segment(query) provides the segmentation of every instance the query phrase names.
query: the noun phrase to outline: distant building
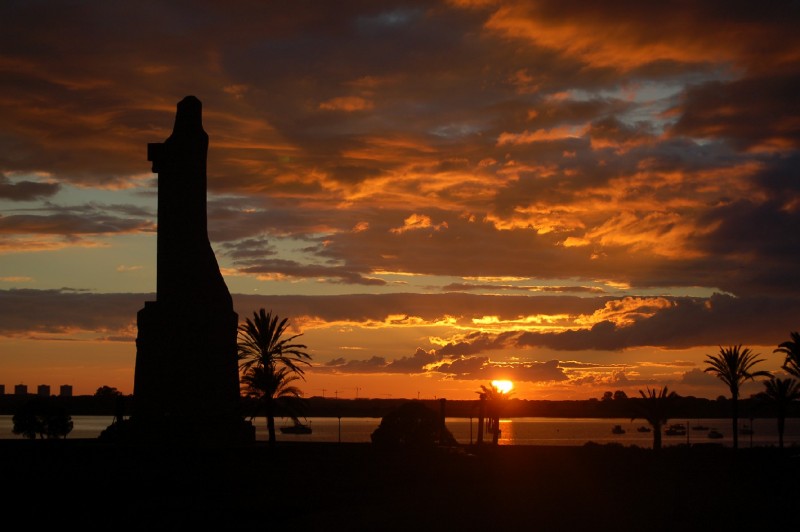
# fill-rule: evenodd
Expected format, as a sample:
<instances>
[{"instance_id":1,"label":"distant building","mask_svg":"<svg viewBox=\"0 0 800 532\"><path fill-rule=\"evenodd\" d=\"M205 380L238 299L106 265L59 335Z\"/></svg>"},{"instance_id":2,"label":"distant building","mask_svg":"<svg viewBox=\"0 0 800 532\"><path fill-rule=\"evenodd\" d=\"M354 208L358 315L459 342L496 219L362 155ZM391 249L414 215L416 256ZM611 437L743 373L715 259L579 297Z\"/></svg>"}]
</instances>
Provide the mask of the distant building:
<instances>
[{"instance_id":1,"label":"distant building","mask_svg":"<svg viewBox=\"0 0 800 532\"><path fill-rule=\"evenodd\" d=\"M14 388L14 395L27 395L28 393L27 385L23 384L16 384Z\"/></svg>"},{"instance_id":2,"label":"distant building","mask_svg":"<svg viewBox=\"0 0 800 532\"><path fill-rule=\"evenodd\" d=\"M73 387L70 385L61 385L60 388L59 395L62 397L72 397L73 393Z\"/></svg>"},{"instance_id":3,"label":"distant building","mask_svg":"<svg viewBox=\"0 0 800 532\"><path fill-rule=\"evenodd\" d=\"M49 385L39 385L37 388L37 395L41 397L49 397L51 392L50 387Z\"/></svg>"}]
</instances>

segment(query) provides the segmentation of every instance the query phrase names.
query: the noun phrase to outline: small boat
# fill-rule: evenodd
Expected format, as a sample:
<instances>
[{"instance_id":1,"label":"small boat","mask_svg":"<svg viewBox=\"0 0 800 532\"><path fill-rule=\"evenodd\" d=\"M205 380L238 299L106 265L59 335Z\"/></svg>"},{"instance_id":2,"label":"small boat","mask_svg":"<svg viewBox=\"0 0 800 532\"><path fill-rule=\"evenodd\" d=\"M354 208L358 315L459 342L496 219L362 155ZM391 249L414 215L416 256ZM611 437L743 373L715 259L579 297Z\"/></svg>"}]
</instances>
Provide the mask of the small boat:
<instances>
[{"instance_id":1,"label":"small boat","mask_svg":"<svg viewBox=\"0 0 800 532\"><path fill-rule=\"evenodd\" d=\"M717 430L715 429L711 429L708 433L708 438L713 439L718 439L723 438L723 434Z\"/></svg>"},{"instance_id":2,"label":"small boat","mask_svg":"<svg viewBox=\"0 0 800 532\"><path fill-rule=\"evenodd\" d=\"M614 427L612 429L612 433L617 434L625 434L626 431L623 429L621 425L614 425Z\"/></svg>"},{"instance_id":3,"label":"small boat","mask_svg":"<svg viewBox=\"0 0 800 532\"><path fill-rule=\"evenodd\" d=\"M681 424L673 424L669 426L665 432L666 435L671 436L675 436L686 435L686 429L685 425Z\"/></svg>"},{"instance_id":4,"label":"small boat","mask_svg":"<svg viewBox=\"0 0 800 532\"><path fill-rule=\"evenodd\" d=\"M312 430L310 426L302 423L299 420L295 419L293 425L285 426L280 428L281 433L286 434L311 434Z\"/></svg>"},{"instance_id":5,"label":"small boat","mask_svg":"<svg viewBox=\"0 0 800 532\"><path fill-rule=\"evenodd\" d=\"M651 428L650 428L646 426L641 426L637 428L637 431L641 433L647 433L651 432Z\"/></svg>"}]
</instances>

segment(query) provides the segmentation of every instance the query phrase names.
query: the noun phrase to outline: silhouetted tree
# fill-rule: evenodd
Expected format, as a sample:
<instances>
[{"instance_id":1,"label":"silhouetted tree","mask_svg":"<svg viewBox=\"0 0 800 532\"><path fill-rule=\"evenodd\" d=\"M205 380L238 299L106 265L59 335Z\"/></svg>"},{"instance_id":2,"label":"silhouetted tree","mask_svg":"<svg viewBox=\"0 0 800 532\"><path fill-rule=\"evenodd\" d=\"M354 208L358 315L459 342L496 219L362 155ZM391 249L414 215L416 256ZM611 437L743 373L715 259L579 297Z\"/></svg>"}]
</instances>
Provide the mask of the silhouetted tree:
<instances>
[{"instance_id":1,"label":"silhouetted tree","mask_svg":"<svg viewBox=\"0 0 800 532\"><path fill-rule=\"evenodd\" d=\"M480 385L481 391L476 392L485 401L486 407L486 431L492 434L492 444L498 444L501 433L500 428L500 418L503 413L504 402L510 393L504 393L493 386L488 386Z\"/></svg>"},{"instance_id":2,"label":"silhouetted tree","mask_svg":"<svg viewBox=\"0 0 800 532\"><path fill-rule=\"evenodd\" d=\"M242 377L242 381L245 386L247 395L256 400L256 405L262 407L265 413L270 444L275 444L275 425L274 420L278 409L280 408L288 412L293 419L297 420L303 409L302 396L302 391L291 383L301 379L284 366L274 369L267 366L254 366Z\"/></svg>"},{"instance_id":3,"label":"silhouetted tree","mask_svg":"<svg viewBox=\"0 0 800 532\"><path fill-rule=\"evenodd\" d=\"M732 403L732 415L733 443L734 449L738 449L738 401L741 386L747 381L759 376L772 377L769 372L761 370L753 371L755 365L764 361L759 356L748 348L742 349L741 344L724 348L720 347L717 355L706 355L707 368L703 371L711 373L724 382L730 388Z\"/></svg>"},{"instance_id":4,"label":"silhouetted tree","mask_svg":"<svg viewBox=\"0 0 800 532\"><path fill-rule=\"evenodd\" d=\"M42 438L55 439L67 436L73 429L73 423L65 408L53 398L36 397L20 406L13 416L13 425L12 432L33 440L38 436Z\"/></svg>"},{"instance_id":5,"label":"silhouetted tree","mask_svg":"<svg viewBox=\"0 0 800 532\"><path fill-rule=\"evenodd\" d=\"M622 401L628 399L628 397L626 393L622 390L618 390L614 392L613 396L613 400L618 401Z\"/></svg>"},{"instance_id":6,"label":"silhouetted tree","mask_svg":"<svg viewBox=\"0 0 800 532\"><path fill-rule=\"evenodd\" d=\"M266 312L263 308L253 314L253 319L248 318L239 328L238 353L241 369L246 370L255 365L260 365L264 366L272 364L286 366L289 370L303 377L304 371L303 366L310 366L311 356L305 352L307 345L291 343L303 334L298 334L282 339L288 328L288 318L279 321L279 316Z\"/></svg>"},{"instance_id":7,"label":"silhouetted tree","mask_svg":"<svg viewBox=\"0 0 800 532\"><path fill-rule=\"evenodd\" d=\"M98 398L115 398L122 395L122 391L121 393L117 388L105 385L98 388L95 393L94 396Z\"/></svg>"},{"instance_id":8,"label":"silhouetted tree","mask_svg":"<svg viewBox=\"0 0 800 532\"><path fill-rule=\"evenodd\" d=\"M304 366L310 366L311 356L304 351L308 346L292 342L302 334L282 338L288 329L288 319L279 320L278 316L261 309L254 313L252 320L248 318L239 328L238 347L238 355L243 376L241 381L245 384L248 395L257 398L266 411L268 434L270 446L275 443L275 430L274 423L275 409L279 406L290 408L299 405L302 394L298 388L290 383L304 378Z\"/></svg>"},{"instance_id":9,"label":"silhouetted tree","mask_svg":"<svg viewBox=\"0 0 800 532\"><path fill-rule=\"evenodd\" d=\"M641 418L645 420L652 426L653 432L653 448L656 452L662 448L662 426L668 422L676 395L675 392L669 392L666 385L660 390L646 388L646 391L638 390L643 399L633 402L637 411L632 420Z\"/></svg>"},{"instance_id":10,"label":"silhouetted tree","mask_svg":"<svg viewBox=\"0 0 800 532\"><path fill-rule=\"evenodd\" d=\"M765 391L760 393L758 397L767 401L774 406L776 415L779 440L779 447L783 450L784 444L785 421L789 405L794 401L800 398L800 382L792 378L782 379L774 377L764 382Z\"/></svg>"},{"instance_id":11,"label":"silhouetted tree","mask_svg":"<svg viewBox=\"0 0 800 532\"><path fill-rule=\"evenodd\" d=\"M784 353L786 357L782 368L795 377L800 378L800 333L796 332L791 332L790 334L791 340L782 343L772 352L779 352Z\"/></svg>"}]
</instances>

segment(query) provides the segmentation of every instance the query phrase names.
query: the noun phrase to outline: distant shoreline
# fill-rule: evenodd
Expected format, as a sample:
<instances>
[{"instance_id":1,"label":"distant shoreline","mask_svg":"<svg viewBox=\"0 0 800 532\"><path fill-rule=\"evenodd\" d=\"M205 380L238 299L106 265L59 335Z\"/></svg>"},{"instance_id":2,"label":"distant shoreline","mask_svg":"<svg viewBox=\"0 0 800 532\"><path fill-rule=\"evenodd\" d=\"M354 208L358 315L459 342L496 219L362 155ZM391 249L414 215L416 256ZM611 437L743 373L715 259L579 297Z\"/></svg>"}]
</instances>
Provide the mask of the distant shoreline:
<instances>
[{"instance_id":1,"label":"distant shoreline","mask_svg":"<svg viewBox=\"0 0 800 532\"><path fill-rule=\"evenodd\" d=\"M640 398L629 398L621 400L527 400L508 398L504 404L502 417L507 418L532 417L570 418L629 418L636 413L635 404ZM380 418L405 403L417 400L404 398L382 399L346 399L311 397L306 400L305 417L369 417ZM688 396L676 398L670 418L675 419L718 419L730 417L731 405L729 399L713 400ZM114 415L116 411L116 397L75 396L71 397L58 397L70 415ZM438 413L443 406L447 417L477 418L479 414L479 400L448 400L436 399L423 399L419 401ZM752 398L739 399L739 416L742 420L752 418L771 418L775 415L770 406ZM6 394L0 396L0 415L13 415L17 407L36 395L19 396ZM130 415L135 409L134 396L124 396L125 414ZM788 410L787 417L800 417L800 404L794 403ZM252 409L247 401L243 399L243 412L250 413ZM286 416L286 412L278 412L278 416Z\"/></svg>"}]
</instances>

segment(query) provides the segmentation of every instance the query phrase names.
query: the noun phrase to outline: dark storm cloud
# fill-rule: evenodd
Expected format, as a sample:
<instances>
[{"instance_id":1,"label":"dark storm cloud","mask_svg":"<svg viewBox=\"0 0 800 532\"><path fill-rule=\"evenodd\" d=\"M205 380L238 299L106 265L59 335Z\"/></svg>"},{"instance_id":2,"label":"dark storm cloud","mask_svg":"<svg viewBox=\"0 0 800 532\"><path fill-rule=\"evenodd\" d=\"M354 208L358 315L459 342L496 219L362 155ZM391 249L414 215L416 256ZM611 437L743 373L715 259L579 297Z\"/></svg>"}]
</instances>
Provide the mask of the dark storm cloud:
<instances>
[{"instance_id":1,"label":"dark storm cloud","mask_svg":"<svg viewBox=\"0 0 800 532\"><path fill-rule=\"evenodd\" d=\"M449 343L437 350L437 353L444 356L459 356L470 355L497 349L508 347L509 341L516 333L509 333L493 334L478 332L473 332L466 335L456 343Z\"/></svg>"},{"instance_id":2,"label":"dark storm cloud","mask_svg":"<svg viewBox=\"0 0 800 532\"><path fill-rule=\"evenodd\" d=\"M22 214L0 215L0 233L15 234L66 235L129 233L155 230L154 218L150 212L137 206L127 205L103 205L94 203L70 206L65 206L47 203L42 208L28 209Z\"/></svg>"},{"instance_id":3,"label":"dark storm cloud","mask_svg":"<svg viewBox=\"0 0 800 532\"><path fill-rule=\"evenodd\" d=\"M224 242L219 245L219 249L226 255L237 261L242 260L247 260L255 258L260 259L266 256L270 256L278 254L275 248L266 238L252 238L240 240L234 243L230 242Z\"/></svg>"},{"instance_id":4,"label":"dark storm cloud","mask_svg":"<svg viewBox=\"0 0 800 532\"><path fill-rule=\"evenodd\" d=\"M567 361L559 361L559 367L566 369L598 369L619 367L620 368L628 367L627 365L608 363L610 364L605 364L584 362L580 362L572 360Z\"/></svg>"},{"instance_id":5,"label":"dark storm cloud","mask_svg":"<svg viewBox=\"0 0 800 532\"><path fill-rule=\"evenodd\" d=\"M506 379L515 382L556 382L568 380L567 376L559 364L559 360L552 360L545 362L531 362L510 364L504 363L494 363L487 357L464 357L438 366L435 371L445 374L452 378L467 380L483 380Z\"/></svg>"},{"instance_id":6,"label":"dark storm cloud","mask_svg":"<svg viewBox=\"0 0 800 532\"><path fill-rule=\"evenodd\" d=\"M564 381L568 379L557 360L542 362L531 362L510 364L493 362L487 357L461 357L447 361L432 368L425 368L427 364L439 361L440 357L419 349L412 357L404 357L388 362L382 357L375 356L368 359L356 360L335 359L321 366L314 367L314 371L348 373L401 373L416 374L427 373L443 374L450 378L462 380L479 380L508 379L518 382L553 382Z\"/></svg>"},{"instance_id":7,"label":"dark storm cloud","mask_svg":"<svg viewBox=\"0 0 800 532\"><path fill-rule=\"evenodd\" d=\"M0 199L8 199L14 201L29 201L51 197L58 192L61 187L58 183L30 181L26 180L12 181L6 176L0 174Z\"/></svg>"},{"instance_id":8,"label":"dark storm cloud","mask_svg":"<svg viewBox=\"0 0 800 532\"><path fill-rule=\"evenodd\" d=\"M345 267L302 264L296 261L283 259L258 259L258 260L237 261L238 272L267 276L283 276L291 278L322 278L334 283L380 286L385 285L387 281L377 278L364 276Z\"/></svg>"},{"instance_id":9,"label":"dark storm cloud","mask_svg":"<svg viewBox=\"0 0 800 532\"><path fill-rule=\"evenodd\" d=\"M125 331L135 326L136 313L143 305L145 299L154 300L154 294L98 294L69 289L53 290L13 289L0 291L0 335L8 336L33 335L40 333L66 333L78 330L83 331L106 332Z\"/></svg>"},{"instance_id":10,"label":"dark storm cloud","mask_svg":"<svg viewBox=\"0 0 800 532\"><path fill-rule=\"evenodd\" d=\"M577 292L601 294L606 292L601 288L597 287L577 286L541 286L519 285L496 284L452 283L442 287L442 291L462 292L486 290L493 291L521 291L538 292L573 293Z\"/></svg>"},{"instance_id":11,"label":"dark storm cloud","mask_svg":"<svg viewBox=\"0 0 800 532\"><path fill-rule=\"evenodd\" d=\"M684 348L700 345L726 345L739 344L778 345L791 330L797 329L796 317L800 311L800 304L793 298L746 297L740 298L716 294L707 300L687 298L674 298L671 306L661 309L649 318L636 320L632 325L620 326L610 321L601 321L588 330L572 330L559 333L524 332L519 336L518 345L545 347L558 350L620 350L631 347L648 346L671 348Z\"/></svg>"},{"instance_id":12,"label":"dark storm cloud","mask_svg":"<svg viewBox=\"0 0 800 532\"><path fill-rule=\"evenodd\" d=\"M430 353L418 348L412 356L403 357L393 360L386 368L387 372L398 373L416 373L423 372L426 365L442 360L439 353L430 352Z\"/></svg>"},{"instance_id":13,"label":"dark storm cloud","mask_svg":"<svg viewBox=\"0 0 800 532\"><path fill-rule=\"evenodd\" d=\"M437 368L437 371L450 375L463 378L471 375L475 375L483 372L485 367L490 363L489 357L479 357L473 356L471 357L461 357L449 362L444 363Z\"/></svg>"},{"instance_id":14,"label":"dark storm cloud","mask_svg":"<svg viewBox=\"0 0 800 532\"><path fill-rule=\"evenodd\" d=\"M315 366L314 371L333 371L345 373L369 373L384 372L387 364L385 358L374 356L369 359L363 360L347 360L343 358L336 358L320 366Z\"/></svg>"},{"instance_id":15,"label":"dark storm cloud","mask_svg":"<svg viewBox=\"0 0 800 532\"><path fill-rule=\"evenodd\" d=\"M673 129L673 134L702 138L721 138L729 141L742 150L756 146L799 149L800 145L800 105L796 96L800 90L800 71L795 67L794 71L777 73L761 77L751 77L727 82L713 81L688 90L685 95L679 118Z\"/></svg>"},{"instance_id":16,"label":"dark storm cloud","mask_svg":"<svg viewBox=\"0 0 800 532\"><path fill-rule=\"evenodd\" d=\"M418 348L416 352L411 356L402 357L388 361L383 357L374 356L368 359L358 360L348 360L342 357L334 359L314 369L318 371L334 371L344 373L404 373L413 374L424 373L428 364L440 361L441 357Z\"/></svg>"},{"instance_id":17,"label":"dark storm cloud","mask_svg":"<svg viewBox=\"0 0 800 532\"><path fill-rule=\"evenodd\" d=\"M797 325L793 318L800 313L797 303L787 299L715 297L709 299L671 298L672 304L659 309L652 308L652 316L639 315L627 327L604 321L587 330L573 330L560 333L534 333L521 328L499 333L468 333L461 340L433 350L416 349L413 354L392 359L377 357L362 359L339 358L320 366L320 371L418 374L430 371L460 379L506 379L538 382L567 380L567 372L577 370L604 370L623 366L612 361L605 363L574 360L541 362L531 361L526 349L532 347L562 351L618 350L630 347L654 346L668 348L740 344L749 345L779 345ZM259 308L266 308L302 327L309 319L316 323L346 323L350 326L385 322L390 315L404 314L433 321L444 316L455 316L465 326L488 309L497 314L512 319L521 315L568 312L586 315L601 311L596 301L565 297L480 296L461 294L389 294L385 295L313 296L256 296L234 295L235 308L241 319ZM52 290L13 289L0 291L0 335L9 337L45 334L69 334L78 331L91 331L106 339L121 338L129 340L135 336L135 316L147 300L154 300L154 294L99 294L70 289ZM519 357L511 361L492 360L492 352L519 348ZM690 364L670 363L670 367Z\"/></svg>"},{"instance_id":18,"label":"dark storm cloud","mask_svg":"<svg viewBox=\"0 0 800 532\"><path fill-rule=\"evenodd\" d=\"M269 296L234 294L234 306L238 313L249 315L252 309L262 308L273 309L278 315L315 317L327 322L349 321L362 322L384 322L388 316L414 316L430 322L441 320L448 316L454 316L465 324L471 324L472 320L488 315L498 316L501 320L513 320L523 316L541 314L591 314L604 304L605 298L596 299L565 296L504 296L464 294L434 294L392 293L388 294L357 294L334 296L273 295Z\"/></svg>"},{"instance_id":19,"label":"dark storm cloud","mask_svg":"<svg viewBox=\"0 0 800 532\"><path fill-rule=\"evenodd\" d=\"M800 234L788 228L800 227L800 196L794 194L764 201L738 200L708 210L700 222L715 228L699 240L701 247L715 257L726 257L719 266L730 270L726 276L728 282L720 287L739 294L800 294L800 280L797 275L796 265L800 262ZM798 175L795 169L784 177L788 179Z\"/></svg>"}]
</instances>

